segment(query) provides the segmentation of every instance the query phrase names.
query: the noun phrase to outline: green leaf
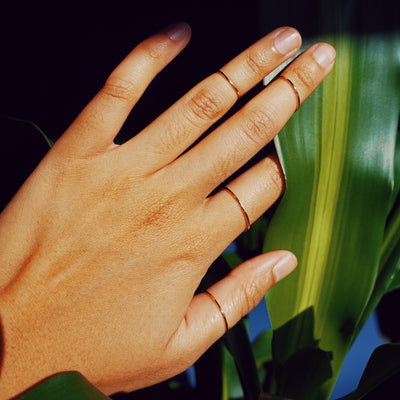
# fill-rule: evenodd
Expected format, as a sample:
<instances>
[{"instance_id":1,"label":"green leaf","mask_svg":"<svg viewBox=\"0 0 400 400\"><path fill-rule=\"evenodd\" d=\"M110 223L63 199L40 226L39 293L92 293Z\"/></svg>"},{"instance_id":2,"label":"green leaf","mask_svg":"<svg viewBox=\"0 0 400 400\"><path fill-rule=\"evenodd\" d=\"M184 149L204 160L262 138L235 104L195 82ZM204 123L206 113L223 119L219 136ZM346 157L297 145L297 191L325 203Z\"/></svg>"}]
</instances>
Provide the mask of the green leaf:
<instances>
[{"instance_id":1,"label":"green leaf","mask_svg":"<svg viewBox=\"0 0 400 400\"><path fill-rule=\"evenodd\" d=\"M258 373L255 362L250 343L244 323L241 321L233 327L222 339L222 341L234 359L235 363L242 386L245 400L257 400L260 393L260 384L258 378Z\"/></svg>"},{"instance_id":2,"label":"green leaf","mask_svg":"<svg viewBox=\"0 0 400 400\"><path fill-rule=\"evenodd\" d=\"M256 362L257 368L260 368L263 364L272 360L272 346L273 330L266 330L261 333L252 344L252 349L254 356Z\"/></svg>"},{"instance_id":3,"label":"green leaf","mask_svg":"<svg viewBox=\"0 0 400 400\"><path fill-rule=\"evenodd\" d=\"M381 258L380 262L382 266L384 265L390 256L396 248L400 242L400 196L396 201L389 215L389 219L385 230L385 234L384 239L381 250Z\"/></svg>"},{"instance_id":4,"label":"green leaf","mask_svg":"<svg viewBox=\"0 0 400 400\"><path fill-rule=\"evenodd\" d=\"M333 71L313 96L304 103L275 141L276 147L287 178L287 191L269 226L265 240L264 251L282 248L293 251L298 257L299 265L295 272L274 287L266 296L270 316L274 327L281 326L310 307L314 309L315 325L314 334L320 341L320 348L332 354L333 379L311 395L309 399L324 399L328 397L359 324L374 288L380 268L381 251L387 217L392 201L395 145L400 105L398 50L400 46L399 35L392 33L348 33L342 30L344 21L353 27L362 25L359 19L363 14L342 4L323 2L322 24L330 18L337 26L330 34L318 39L328 40L337 50L337 61ZM288 335L286 345L290 348L298 337ZM346 13L346 20L340 19ZM295 330L305 328L299 325Z\"/></svg>"},{"instance_id":5,"label":"green leaf","mask_svg":"<svg viewBox=\"0 0 400 400\"><path fill-rule=\"evenodd\" d=\"M231 270L243 262L242 258L237 254L233 252L224 252L221 257L223 258L228 265Z\"/></svg>"},{"instance_id":6,"label":"green leaf","mask_svg":"<svg viewBox=\"0 0 400 400\"><path fill-rule=\"evenodd\" d=\"M252 349L254 356L259 379L260 382L269 382L272 378L272 344L273 330L266 330L261 333L252 344Z\"/></svg>"},{"instance_id":7,"label":"green leaf","mask_svg":"<svg viewBox=\"0 0 400 400\"><path fill-rule=\"evenodd\" d=\"M398 131L396 143L395 153L394 160L394 164L393 185L393 193L392 197L393 199L392 203L392 207L399 195L400 189L400 131Z\"/></svg>"},{"instance_id":8,"label":"green leaf","mask_svg":"<svg viewBox=\"0 0 400 400\"><path fill-rule=\"evenodd\" d=\"M224 347L223 350L223 391L222 400L235 399L243 399L243 391L240 379L237 370L234 359L229 351Z\"/></svg>"},{"instance_id":9,"label":"green leaf","mask_svg":"<svg viewBox=\"0 0 400 400\"><path fill-rule=\"evenodd\" d=\"M327 381L332 376L331 361L331 354L317 348L303 348L290 357L281 369L279 375L279 386L277 392L280 395L298 400L307 400L314 396L320 385Z\"/></svg>"},{"instance_id":10,"label":"green leaf","mask_svg":"<svg viewBox=\"0 0 400 400\"><path fill-rule=\"evenodd\" d=\"M372 292L353 333L353 337L354 339L371 314L378 305L383 295L399 287L400 287L400 198L399 198L392 210L391 217L385 232L385 236L381 250L382 254L379 268L379 272Z\"/></svg>"},{"instance_id":11,"label":"green leaf","mask_svg":"<svg viewBox=\"0 0 400 400\"><path fill-rule=\"evenodd\" d=\"M331 361L332 357L330 353L324 351L318 348L318 342L314 337L314 317L312 308L309 308L285 324L281 327L274 331L272 340L273 372L274 379L271 386L271 391L278 395L299 400L307 399L315 393L319 386L329 379L332 375Z\"/></svg>"},{"instance_id":12,"label":"green leaf","mask_svg":"<svg viewBox=\"0 0 400 400\"><path fill-rule=\"evenodd\" d=\"M339 400L360 400L365 398L365 396L381 386L391 378L400 372L400 344L386 344L379 347L373 352L367 365L357 388L355 391ZM389 397L384 397L382 390L379 390L376 399L383 399ZM400 384L397 380L397 393L396 398L400 391ZM396 393L392 392L393 396Z\"/></svg>"},{"instance_id":13,"label":"green leaf","mask_svg":"<svg viewBox=\"0 0 400 400\"><path fill-rule=\"evenodd\" d=\"M315 348L319 342L314 339L314 313L312 308L307 309L277 329L273 331L272 348L273 363L281 366L285 364L292 355L304 348ZM290 340L294 336L296 340Z\"/></svg>"},{"instance_id":14,"label":"green leaf","mask_svg":"<svg viewBox=\"0 0 400 400\"><path fill-rule=\"evenodd\" d=\"M99 390L92 385L78 372L67 372L55 376L46 380L32 389L18 397L17 400L105 400L110 398L101 393Z\"/></svg>"},{"instance_id":15,"label":"green leaf","mask_svg":"<svg viewBox=\"0 0 400 400\"><path fill-rule=\"evenodd\" d=\"M400 259L399 257L395 267L395 271L393 275L393 277L389 286L386 292L388 293L389 292L400 288Z\"/></svg>"},{"instance_id":16,"label":"green leaf","mask_svg":"<svg viewBox=\"0 0 400 400\"><path fill-rule=\"evenodd\" d=\"M47 143L49 147L52 147L55 142L48 137L34 122L28 120L16 118L14 117L8 117L9 120L24 123L30 125L44 138Z\"/></svg>"},{"instance_id":17,"label":"green leaf","mask_svg":"<svg viewBox=\"0 0 400 400\"><path fill-rule=\"evenodd\" d=\"M2 178L0 194L0 211L5 207L40 161L48 151L49 147L42 135L35 125L27 121L6 117L0 117L0 134L1 138L0 155L0 168Z\"/></svg>"}]
</instances>

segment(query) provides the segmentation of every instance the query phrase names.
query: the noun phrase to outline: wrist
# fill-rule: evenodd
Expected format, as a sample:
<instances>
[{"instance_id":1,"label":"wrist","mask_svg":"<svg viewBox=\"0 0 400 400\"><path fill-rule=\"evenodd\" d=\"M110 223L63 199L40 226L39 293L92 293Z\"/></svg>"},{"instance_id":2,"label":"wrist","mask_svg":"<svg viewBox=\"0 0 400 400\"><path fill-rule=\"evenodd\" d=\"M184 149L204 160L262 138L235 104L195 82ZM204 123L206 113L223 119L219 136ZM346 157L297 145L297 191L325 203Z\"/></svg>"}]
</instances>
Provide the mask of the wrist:
<instances>
[{"instance_id":1,"label":"wrist","mask_svg":"<svg viewBox=\"0 0 400 400\"><path fill-rule=\"evenodd\" d=\"M29 294L14 293L18 284L10 284L6 289L1 292L0 297L1 335L1 362L0 385L0 400L12 398L28 389L32 386L53 374L56 370L52 371L47 368L49 362L45 362L46 353L45 349L41 348L35 323L32 310L22 304L24 298L29 298Z\"/></svg>"}]
</instances>

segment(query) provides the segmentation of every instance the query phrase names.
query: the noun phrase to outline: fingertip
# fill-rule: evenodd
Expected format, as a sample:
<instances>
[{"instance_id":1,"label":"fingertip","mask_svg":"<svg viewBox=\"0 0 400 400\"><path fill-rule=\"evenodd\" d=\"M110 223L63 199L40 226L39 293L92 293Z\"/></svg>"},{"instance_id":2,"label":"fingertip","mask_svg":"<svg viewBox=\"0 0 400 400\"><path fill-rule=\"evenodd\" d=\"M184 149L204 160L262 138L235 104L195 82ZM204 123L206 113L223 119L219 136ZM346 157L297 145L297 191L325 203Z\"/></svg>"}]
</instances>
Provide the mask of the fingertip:
<instances>
[{"instance_id":1,"label":"fingertip","mask_svg":"<svg viewBox=\"0 0 400 400\"><path fill-rule=\"evenodd\" d=\"M336 52L334 48L334 47L327 43L318 43L312 47L312 55L315 60L322 68L329 69L333 64L335 60L336 56Z\"/></svg>"},{"instance_id":2,"label":"fingertip","mask_svg":"<svg viewBox=\"0 0 400 400\"><path fill-rule=\"evenodd\" d=\"M180 42L184 40L188 40L190 38L191 34L191 29L189 25L185 22L178 22L180 23L173 24L169 26L165 29L165 32L169 38L171 40L175 42Z\"/></svg>"},{"instance_id":3,"label":"fingertip","mask_svg":"<svg viewBox=\"0 0 400 400\"><path fill-rule=\"evenodd\" d=\"M272 269L272 273L275 279L275 283L280 281L287 276L296 268L298 263L296 256L292 253L288 251L280 251L279 256L276 260L275 264Z\"/></svg>"},{"instance_id":4,"label":"fingertip","mask_svg":"<svg viewBox=\"0 0 400 400\"><path fill-rule=\"evenodd\" d=\"M288 27L283 27L276 30L274 34L274 48L279 54L284 55L289 55L294 52L298 50L301 46L302 41L300 33L294 28L286 26Z\"/></svg>"}]
</instances>

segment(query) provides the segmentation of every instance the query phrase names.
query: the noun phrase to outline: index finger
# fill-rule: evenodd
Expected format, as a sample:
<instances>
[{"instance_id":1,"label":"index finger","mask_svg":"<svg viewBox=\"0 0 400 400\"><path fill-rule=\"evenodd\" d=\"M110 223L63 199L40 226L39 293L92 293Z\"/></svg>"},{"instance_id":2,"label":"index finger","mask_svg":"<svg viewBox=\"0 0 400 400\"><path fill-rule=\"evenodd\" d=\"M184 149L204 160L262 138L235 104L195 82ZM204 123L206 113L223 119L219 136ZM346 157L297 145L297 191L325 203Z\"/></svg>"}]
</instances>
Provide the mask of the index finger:
<instances>
[{"instance_id":1,"label":"index finger","mask_svg":"<svg viewBox=\"0 0 400 400\"><path fill-rule=\"evenodd\" d=\"M191 33L190 27L185 23L180 23L167 28L163 31L148 38L135 47L130 53L115 69L108 78L102 88L83 110L64 134L58 142L62 143L65 151L65 145L73 146L76 151L85 152L92 150L101 151L107 149L112 143L132 109L155 76L184 48L189 41Z\"/></svg>"}]
</instances>

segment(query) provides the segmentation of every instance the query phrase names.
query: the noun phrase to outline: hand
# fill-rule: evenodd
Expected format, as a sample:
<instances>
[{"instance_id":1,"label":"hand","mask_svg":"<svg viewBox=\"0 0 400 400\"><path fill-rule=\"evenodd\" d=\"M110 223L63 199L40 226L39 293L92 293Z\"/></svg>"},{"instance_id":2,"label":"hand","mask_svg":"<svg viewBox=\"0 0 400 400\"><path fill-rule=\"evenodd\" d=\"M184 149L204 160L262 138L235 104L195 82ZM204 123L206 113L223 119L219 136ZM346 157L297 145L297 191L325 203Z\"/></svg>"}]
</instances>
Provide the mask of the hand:
<instances>
[{"instance_id":1,"label":"hand","mask_svg":"<svg viewBox=\"0 0 400 400\"><path fill-rule=\"evenodd\" d=\"M133 107L151 81L188 43L191 29L183 23L146 40L137 46L112 73L101 90L86 107L49 152L0 216L0 304L4 341L0 391L1 398L13 396L52 374L77 369L103 392L130 391L162 381L186 369L213 343L225 333L225 325L219 309L207 294L193 295L210 264L245 229L245 220L238 203L224 190L209 196L212 191L250 159L278 133L297 107L297 97L291 85L283 79L276 79L237 113L187 151L190 146L237 101L237 92L220 73L213 74L195 87L135 137L119 147L113 140ZM276 251L247 261L209 289L222 306L230 328L261 300L267 290L296 267L296 258L287 251ZM260 40L221 69L243 95L300 48L301 38L293 28L280 28ZM269 156L229 183L229 187L241 201L252 223L283 193L284 181L277 158ZM295 84L302 102L306 99L332 68L335 52L328 44L316 44L295 60L283 73Z\"/></svg>"}]
</instances>

